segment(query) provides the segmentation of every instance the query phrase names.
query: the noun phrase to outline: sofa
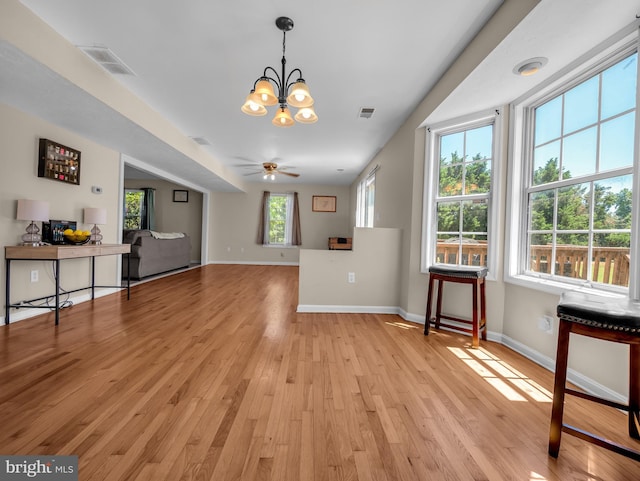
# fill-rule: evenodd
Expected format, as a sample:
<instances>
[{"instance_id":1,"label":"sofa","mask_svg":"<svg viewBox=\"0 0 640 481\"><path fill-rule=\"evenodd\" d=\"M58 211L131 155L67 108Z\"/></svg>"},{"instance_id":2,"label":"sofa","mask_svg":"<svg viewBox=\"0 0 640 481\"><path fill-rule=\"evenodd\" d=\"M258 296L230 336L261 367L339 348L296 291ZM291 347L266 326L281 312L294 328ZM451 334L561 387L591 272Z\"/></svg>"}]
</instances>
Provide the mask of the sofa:
<instances>
[{"instance_id":1,"label":"sofa","mask_svg":"<svg viewBox=\"0 0 640 481\"><path fill-rule=\"evenodd\" d=\"M126 278L129 272L132 279L140 279L153 275L189 266L190 262L191 246L190 238L185 233L161 233L148 230L124 230L123 235L123 243L131 243L131 249L129 262L130 272L128 268L127 256L122 256L122 277Z\"/></svg>"}]
</instances>

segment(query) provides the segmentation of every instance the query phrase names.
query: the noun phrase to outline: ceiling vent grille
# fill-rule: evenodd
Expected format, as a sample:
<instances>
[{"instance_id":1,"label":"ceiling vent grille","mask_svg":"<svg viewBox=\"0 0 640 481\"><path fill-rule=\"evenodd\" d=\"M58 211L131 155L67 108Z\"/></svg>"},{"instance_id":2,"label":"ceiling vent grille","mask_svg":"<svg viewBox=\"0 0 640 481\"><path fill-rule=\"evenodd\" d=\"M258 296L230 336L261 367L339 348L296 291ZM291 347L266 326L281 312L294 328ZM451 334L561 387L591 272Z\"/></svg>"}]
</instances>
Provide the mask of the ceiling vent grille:
<instances>
[{"instance_id":1,"label":"ceiling vent grille","mask_svg":"<svg viewBox=\"0 0 640 481\"><path fill-rule=\"evenodd\" d=\"M369 119L374 115L375 109L373 108L366 108L364 107L360 109L358 117L360 118Z\"/></svg>"},{"instance_id":2,"label":"ceiling vent grille","mask_svg":"<svg viewBox=\"0 0 640 481\"><path fill-rule=\"evenodd\" d=\"M135 73L107 47L92 46L88 47L79 46L78 48L109 72L113 74L130 75L135 75Z\"/></svg>"},{"instance_id":3,"label":"ceiling vent grille","mask_svg":"<svg viewBox=\"0 0 640 481\"><path fill-rule=\"evenodd\" d=\"M211 144L206 138L202 137L191 137L196 143L200 145L205 146L211 145Z\"/></svg>"}]
</instances>

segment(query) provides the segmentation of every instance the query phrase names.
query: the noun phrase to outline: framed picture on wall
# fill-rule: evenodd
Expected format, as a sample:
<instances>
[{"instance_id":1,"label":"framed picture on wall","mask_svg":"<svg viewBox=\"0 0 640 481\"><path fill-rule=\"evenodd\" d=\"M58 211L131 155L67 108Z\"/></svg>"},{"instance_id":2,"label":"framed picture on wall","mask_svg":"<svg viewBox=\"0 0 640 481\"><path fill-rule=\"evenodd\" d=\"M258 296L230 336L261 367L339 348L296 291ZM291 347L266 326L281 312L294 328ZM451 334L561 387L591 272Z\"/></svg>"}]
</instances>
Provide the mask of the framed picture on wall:
<instances>
[{"instance_id":1,"label":"framed picture on wall","mask_svg":"<svg viewBox=\"0 0 640 481\"><path fill-rule=\"evenodd\" d=\"M173 190L173 202L181 202L185 203L188 202L188 191L186 190Z\"/></svg>"},{"instance_id":2,"label":"framed picture on wall","mask_svg":"<svg viewBox=\"0 0 640 481\"><path fill-rule=\"evenodd\" d=\"M315 196L315 194L312 198L312 212L336 212L336 196Z\"/></svg>"}]
</instances>

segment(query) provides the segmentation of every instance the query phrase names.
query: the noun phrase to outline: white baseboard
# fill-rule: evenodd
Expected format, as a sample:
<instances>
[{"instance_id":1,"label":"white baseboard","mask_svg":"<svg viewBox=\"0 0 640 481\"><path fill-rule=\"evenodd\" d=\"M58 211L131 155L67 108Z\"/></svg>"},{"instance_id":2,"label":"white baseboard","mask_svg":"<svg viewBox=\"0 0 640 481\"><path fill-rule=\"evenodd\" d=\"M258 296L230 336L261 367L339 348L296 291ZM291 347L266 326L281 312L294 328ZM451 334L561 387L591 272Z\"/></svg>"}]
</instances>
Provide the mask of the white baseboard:
<instances>
[{"instance_id":1,"label":"white baseboard","mask_svg":"<svg viewBox=\"0 0 640 481\"><path fill-rule=\"evenodd\" d=\"M297 305L297 312L304 313L359 313L382 314L398 314L398 308L390 306L357 306L335 305Z\"/></svg>"},{"instance_id":2,"label":"white baseboard","mask_svg":"<svg viewBox=\"0 0 640 481\"><path fill-rule=\"evenodd\" d=\"M41 308L35 308L26 307L18 309L12 308L10 315L10 324L46 313L48 310ZM67 301L75 305L83 302L90 301L91 297L90 293L81 294L70 296ZM95 298L98 298L118 292L122 290L118 288L96 288ZM0 321L4 326L5 317L0 317ZM65 295L61 293L61 304L63 303L63 299L65 299ZM54 311L54 307L52 303L50 311ZM61 308L61 312L64 312L64 308Z\"/></svg>"},{"instance_id":3,"label":"white baseboard","mask_svg":"<svg viewBox=\"0 0 640 481\"><path fill-rule=\"evenodd\" d=\"M207 264L232 265L253 265L276 266L299 266L299 262L284 262L250 261L211 261Z\"/></svg>"},{"instance_id":4,"label":"white baseboard","mask_svg":"<svg viewBox=\"0 0 640 481\"><path fill-rule=\"evenodd\" d=\"M570 368L567 371L567 380L590 394L622 403L627 403L629 398L606 387L590 378ZM501 335L499 342L552 372L555 372L555 360L550 358L511 338L505 335Z\"/></svg>"}]
</instances>

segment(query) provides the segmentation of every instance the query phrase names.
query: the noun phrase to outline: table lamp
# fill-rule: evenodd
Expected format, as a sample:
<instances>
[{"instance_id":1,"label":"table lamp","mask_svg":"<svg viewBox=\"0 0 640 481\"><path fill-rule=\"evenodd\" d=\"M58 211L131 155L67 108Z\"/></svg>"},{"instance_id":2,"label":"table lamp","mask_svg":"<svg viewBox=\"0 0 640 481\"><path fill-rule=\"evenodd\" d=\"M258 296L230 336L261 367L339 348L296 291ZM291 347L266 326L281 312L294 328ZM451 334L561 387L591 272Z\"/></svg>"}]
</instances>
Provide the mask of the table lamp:
<instances>
[{"instance_id":1,"label":"table lamp","mask_svg":"<svg viewBox=\"0 0 640 481\"><path fill-rule=\"evenodd\" d=\"M88 224L94 224L94 226L91 230L91 235L90 240L92 244L101 244L103 237L99 228L98 225L102 225L106 224L107 218L107 210L103 208L84 208L84 222Z\"/></svg>"},{"instance_id":2,"label":"table lamp","mask_svg":"<svg viewBox=\"0 0 640 481\"><path fill-rule=\"evenodd\" d=\"M37 221L49 221L49 203L46 201L18 199L16 219L19 220L27 220L31 222L27 228L26 233L22 235L22 245L29 246L37 246L41 245L42 238L40 234L40 230L35 223Z\"/></svg>"}]
</instances>

